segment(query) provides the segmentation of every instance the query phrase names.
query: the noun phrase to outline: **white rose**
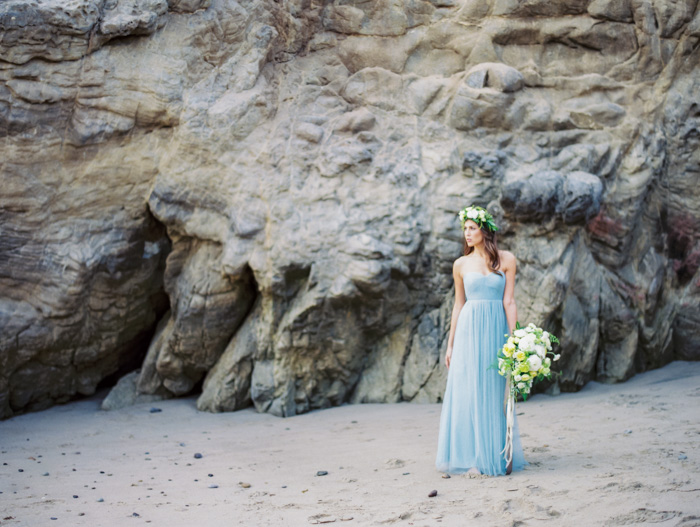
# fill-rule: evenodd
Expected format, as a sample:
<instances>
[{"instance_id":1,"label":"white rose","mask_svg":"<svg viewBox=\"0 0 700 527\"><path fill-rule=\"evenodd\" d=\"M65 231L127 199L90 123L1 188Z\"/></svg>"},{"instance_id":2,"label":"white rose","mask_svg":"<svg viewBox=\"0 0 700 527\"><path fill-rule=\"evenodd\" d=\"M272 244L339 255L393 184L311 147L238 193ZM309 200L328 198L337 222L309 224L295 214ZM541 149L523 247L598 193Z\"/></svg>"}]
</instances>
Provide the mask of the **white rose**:
<instances>
[{"instance_id":1,"label":"white rose","mask_svg":"<svg viewBox=\"0 0 700 527\"><path fill-rule=\"evenodd\" d=\"M530 334L525 337L521 339L519 345L519 349L526 351L534 351L535 343L535 336Z\"/></svg>"},{"instance_id":2,"label":"white rose","mask_svg":"<svg viewBox=\"0 0 700 527\"><path fill-rule=\"evenodd\" d=\"M471 219L476 219L478 216L478 211L477 211L474 209L469 209L467 212L467 217Z\"/></svg>"},{"instance_id":3,"label":"white rose","mask_svg":"<svg viewBox=\"0 0 700 527\"><path fill-rule=\"evenodd\" d=\"M517 382L521 381L521 374L520 376L519 374L514 376L514 381Z\"/></svg>"},{"instance_id":4,"label":"white rose","mask_svg":"<svg viewBox=\"0 0 700 527\"><path fill-rule=\"evenodd\" d=\"M560 354L556 354L553 359L554 361L558 361L560 358Z\"/></svg>"},{"instance_id":5,"label":"white rose","mask_svg":"<svg viewBox=\"0 0 700 527\"><path fill-rule=\"evenodd\" d=\"M547 367L551 365L551 359L548 357L547 356L544 360L544 363Z\"/></svg>"},{"instance_id":6,"label":"white rose","mask_svg":"<svg viewBox=\"0 0 700 527\"><path fill-rule=\"evenodd\" d=\"M524 330L520 329L515 331L514 332L514 336L520 338L522 338L526 336L526 332Z\"/></svg>"},{"instance_id":7,"label":"white rose","mask_svg":"<svg viewBox=\"0 0 700 527\"><path fill-rule=\"evenodd\" d=\"M539 358L544 359L546 355L546 350L545 346L541 345L535 345L535 351L536 353Z\"/></svg>"},{"instance_id":8,"label":"white rose","mask_svg":"<svg viewBox=\"0 0 700 527\"><path fill-rule=\"evenodd\" d=\"M517 384L517 388L520 390L522 390L526 388L526 383L522 382L520 382Z\"/></svg>"},{"instance_id":9,"label":"white rose","mask_svg":"<svg viewBox=\"0 0 700 527\"><path fill-rule=\"evenodd\" d=\"M542 365L542 361L540 357L537 355L532 355L528 358L527 362L531 371L538 371Z\"/></svg>"},{"instance_id":10,"label":"white rose","mask_svg":"<svg viewBox=\"0 0 700 527\"><path fill-rule=\"evenodd\" d=\"M545 342L549 341L549 333L547 331L543 331L542 338Z\"/></svg>"}]
</instances>

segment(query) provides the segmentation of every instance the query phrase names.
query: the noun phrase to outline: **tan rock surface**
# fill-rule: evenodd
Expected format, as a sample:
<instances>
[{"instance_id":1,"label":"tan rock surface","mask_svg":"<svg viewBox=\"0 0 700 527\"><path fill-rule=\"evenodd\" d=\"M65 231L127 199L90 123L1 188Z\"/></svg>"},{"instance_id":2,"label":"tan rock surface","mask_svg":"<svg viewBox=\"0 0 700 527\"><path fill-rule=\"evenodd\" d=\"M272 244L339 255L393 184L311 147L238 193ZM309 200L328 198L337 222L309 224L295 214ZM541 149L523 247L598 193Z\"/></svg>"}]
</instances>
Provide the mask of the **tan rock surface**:
<instances>
[{"instance_id":1,"label":"tan rock surface","mask_svg":"<svg viewBox=\"0 0 700 527\"><path fill-rule=\"evenodd\" d=\"M52 2L13 0L0 5L0 160L3 177L0 252L0 414L6 416L92 391L106 377L143 363L137 387L143 393L180 395L203 387L200 408L229 411L253 403L258 410L284 416L350 401L438 401L444 381L441 358L452 299L450 268L461 249L457 211L472 201L490 207L501 226L501 243L519 257L518 303L521 321L544 324L562 337L562 376L554 390L576 390L591 379L619 381L675 358L698 359L700 308L700 216L697 97L700 24L697 1L509 1L347 4L262 0L244 5L229 0L103 3L76 0L61 11Z\"/></svg>"}]
</instances>

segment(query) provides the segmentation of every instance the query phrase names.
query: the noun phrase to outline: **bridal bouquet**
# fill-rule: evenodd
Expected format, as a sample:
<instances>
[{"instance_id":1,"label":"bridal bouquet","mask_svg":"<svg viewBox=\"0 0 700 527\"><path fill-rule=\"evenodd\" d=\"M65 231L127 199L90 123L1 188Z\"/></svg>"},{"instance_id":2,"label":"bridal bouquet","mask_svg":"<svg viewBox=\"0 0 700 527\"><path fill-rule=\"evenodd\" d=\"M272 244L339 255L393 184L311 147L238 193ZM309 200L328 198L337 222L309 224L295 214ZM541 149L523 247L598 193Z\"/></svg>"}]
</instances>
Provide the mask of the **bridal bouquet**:
<instances>
[{"instance_id":1,"label":"bridal bouquet","mask_svg":"<svg viewBox=\"0 0 700 527\"><path fill-rule=\"evenodd\" d=\"M511 395L516 396L521 395L525 401L530 391L534 382L551 378L551 363L560 359L560 355L552 352L552 343L559 343L557 337L531 323L523 328L516 322L516 329L498 353L498 369L500 374L510 381Z\"/></svg>"},{"instance_id":2,"label":"bridal bouquet","mask_svg":"<svg viewBox=\"0 0 700 527\"><path fill-rule=\"evenodd\" d=\"M516 322L516 329L498 353L498 369L500 374L506 378L509 388L507 399L505 403L506 423L506 431L505 446L502 452L506 462L506 473L510 474L512 468L513 448L514 408L517 395L521 395L525 399L530 392L534 382L551 378L551 362L559 360L560 355L552 353L552 343L560 343L556 337L531 323L523 328Z\"/></svg>"}]
</instances>

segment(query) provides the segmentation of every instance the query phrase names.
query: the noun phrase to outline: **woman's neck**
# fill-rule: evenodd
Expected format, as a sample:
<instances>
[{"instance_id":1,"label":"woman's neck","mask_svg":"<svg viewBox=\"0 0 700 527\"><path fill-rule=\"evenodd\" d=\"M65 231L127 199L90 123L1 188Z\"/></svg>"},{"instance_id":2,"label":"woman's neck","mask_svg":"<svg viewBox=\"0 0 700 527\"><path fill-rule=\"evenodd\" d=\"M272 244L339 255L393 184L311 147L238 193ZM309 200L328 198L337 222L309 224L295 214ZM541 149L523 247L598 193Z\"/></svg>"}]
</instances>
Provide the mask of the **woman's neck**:
<instances>
[{"instance_id":1,"label":"woman's neck","mask_svg":"<svg viewBox=\"0 0 700 527\"><path fill-rule=\"evenodd\" d=\"M488 256L485 249L485 245L482 241L482 243L473 246L474 250L475 253L483 259L483 260L488 262Z\"/></svg>"}]
</instances>

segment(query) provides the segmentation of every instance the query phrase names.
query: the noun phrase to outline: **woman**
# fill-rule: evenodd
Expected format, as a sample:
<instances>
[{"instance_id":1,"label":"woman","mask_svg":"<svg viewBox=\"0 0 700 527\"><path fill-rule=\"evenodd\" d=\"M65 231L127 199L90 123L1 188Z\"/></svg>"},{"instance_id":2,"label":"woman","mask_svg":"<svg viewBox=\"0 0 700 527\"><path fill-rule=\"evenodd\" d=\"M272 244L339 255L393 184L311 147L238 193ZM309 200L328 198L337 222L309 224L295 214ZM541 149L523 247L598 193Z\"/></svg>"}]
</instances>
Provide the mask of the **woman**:
<instances>
[{"instance_id":1,"label":"woman","mask_svg":"<svg viewBox=\"0 0 700 527\"><path fill-rule=\"evenodd\" d=\"M523 468L524 460L516 425L514 433L512 466L507 467L503 453L506 434L506 419L503 411L506 382L495 366L498 351L515 328L517 315L514 293L516 260L512 253L498 250L495 235L497 228L491 215L483 207L471 206L459 212L465 240L464 255L454 262L455 300L445 362L448 369L448 379L442 407L436 466L442 472L499 475Z\"/></svg>"}]
</instances>

